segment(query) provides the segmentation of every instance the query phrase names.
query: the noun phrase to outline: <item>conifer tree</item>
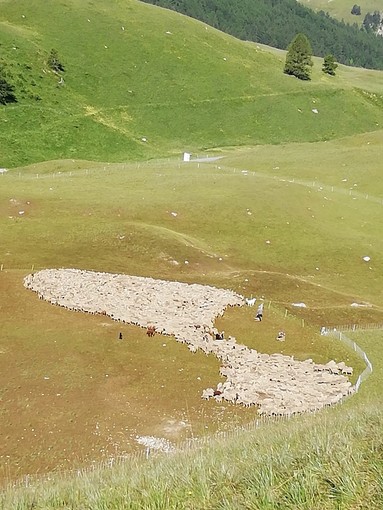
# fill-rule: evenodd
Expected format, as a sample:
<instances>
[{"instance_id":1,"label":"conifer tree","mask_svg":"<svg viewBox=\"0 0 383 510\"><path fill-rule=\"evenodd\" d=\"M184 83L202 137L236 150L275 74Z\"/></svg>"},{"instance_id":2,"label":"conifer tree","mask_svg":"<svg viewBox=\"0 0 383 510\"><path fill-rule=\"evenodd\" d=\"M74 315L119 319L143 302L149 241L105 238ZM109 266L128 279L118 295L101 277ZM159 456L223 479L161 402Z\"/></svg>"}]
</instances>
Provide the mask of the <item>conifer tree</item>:
<instances>
[{"instance_id":1,"label":"conifer tree","mask_svg":"<svg viewBox=\"0 0 383 510\"><path fill-rule=\"evenodd\" d=\"M323 72L332 76L335 76L335 71L338 66L333 55L329 54L324 57L324 61L322 66L322 70Z\"/></svg>"},{"instance_id":2,"label":"conifer tree","mask_svg":"<svg viewBox=\"0 0 383 510\"><path fill-rule=\"evenodd\" d=\"M310 80L311 67L313 66L311 45L307 37L302 33L298 33L289 45L288 48L284 70L284 73L295 76L302 80Z\"/></svg>"},{"instance_id":3,"label":"conifer tree","mask_svg":"<svg viewBox=\"0 0 383 510\"><path fill-rule=\"evenodd\" d=\"M355 4L354 4L351 10L351 14L356 15L361 15L361 7L359 5Z\"/></svg>"}]
</instances>

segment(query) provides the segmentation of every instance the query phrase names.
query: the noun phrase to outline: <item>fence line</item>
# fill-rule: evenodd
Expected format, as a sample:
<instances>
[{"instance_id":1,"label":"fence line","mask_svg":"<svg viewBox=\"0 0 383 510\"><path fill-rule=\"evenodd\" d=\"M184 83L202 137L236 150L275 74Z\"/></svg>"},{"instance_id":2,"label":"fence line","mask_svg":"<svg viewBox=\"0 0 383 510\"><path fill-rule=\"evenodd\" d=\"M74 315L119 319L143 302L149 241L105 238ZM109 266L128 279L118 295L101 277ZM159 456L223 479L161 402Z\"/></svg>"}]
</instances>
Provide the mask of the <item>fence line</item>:
<instances>
[{"instance_id":1,"label":"fence line","mask_svg":"<svg viewBox=\"0 0 383 510\"><path fill-rule=\"evenodd\" d=\"M164 159L139 162L132 162L105 164L103 167L89 168L67 171L41 174L37 173L31 173L25 174L18 172L11 171L2 173L0 178L13 177L20 179L39 179L67 177L73 177L85 175L89 176L93 173L110 170L117 171L132 168L139 169L141 166L146 167L162 167L170 164L179 166L178 168L196 165L200 169L200 164L204 165L212 162L210 158L197 158L199 159L193 163L193 159L186 163L180 159ZM355 187L347 188L343 188L321 183L316 181L308 181L271 174L243 169L239 169L226 166L222 164L216 164L212 165L216 170L229 172L246 176L250 175L256 177L261 177L291 184L295 184L316 189L319 192L337 193L350 196L354 200L359 199L363 199L383 205L383 198L373 196L367 193L357 191ZM206 159L206 163L202 160Z\"/></svg>"},{"instance_id":2,"label":"fence line","mask_svg":"<svg viewBox=\"0 0 383 510\"><path fill-rule=\"evenodd\" d=\"M316 189L319 193L322 191L332 193L336 192L345 195L351 196L355 200L359 198L383 205L383 198L373 196L368 193L363 193L358 191L353 187L348 189L325 184L315 181L307 181L295 178L292 178L269 174L261 172L234 168L221 165L220 166L216 165L216 169L230 171L234 173L238 173L245 176L250 175L256 177L261 177L291 184L295 184ZM323 198L327 199L329 198L325 197Z\"/></svg>"},{"instance_id":3,"label":"fence line","mask_svg":"<svg viewBox=\"0 0 383 510\"><path fill-rule=\"evenodd\" d=\"M252 432L263 426L273 424L277 422L286 422L291 420L291 416L286 415L274 416L265 416L261 415L249 423L224 431L218 431L210 435L202 436L195 438L188 438L174 446L174 448L167 450L161 450L154 448L147 448L130 452L125 454L115 455L103 460L98 461L82 467L53 472L42 474L26 475L19 479L8 483L2 490L33 487L34 484L38 484L66 480L73 477L87 477L92 473L102 470L124 465L128 461L135 463L142 462L159 455L171 455L177 453L186 453L194 451L210 445L213 441L227 439L236 437L245 432ZM323 409L310 412L310 416L324 410Z\"/></svg>"},{"instance_id":4,"label":"fence line","mask_svg":"<svg viewBox=\"0 0 383 510\"><path fill-rule=\"evenodd\" d=\"M146 167L162 167L170 164L177 165L179 169L182 167L187 168L187 166L196 165L200 169L200 164L203 165L213 162L208 157L199 159L193 163L193 159L187 162L181 160L169 159L154 160L147 162L114 163L105 165L97 168L88 168L76 170L41 174L37 173L23 175L22 171L17 173L13 171L1 173L0 179L7 177L14 177L20 179L39 179L86 176L91 176L93 173L110 170L116 171L120 170L122 171L131 168L139 169L141 166ZM359 199L363 199L383 205L383 198L376 197L367 193L358 192L354 187L348 189L325 184L314 181L308 181L253 171L228 167L224 165L214 164L213 166L216 170L229 172L246 176L250 175L256 177L260 177L303 186L315 189L319 192L336 193L350 196L354 200ZM329 198L324 196L325 200ZM207 160L205 163L203 159Z\"/></svg>"},{"instance_id":5,"label":"fence line","mask_svg":"<svg viewBox=\"0 0 383 510\"><path fill-rule=\"evenodd\" d=\"M336 332L352 332L362 330L374 330L383 329L383 323L370 323L366 324L356 324L340 325L328 327L324 327L327 332L333 331Z\"/></svg>"},{"instance_id":6,"label":"fence line","mask_svg":"<svg viewBox=\"0 0 383 510\"><path fill-rule=\"evenodd\" d=\"M361 349L357 343L345 335L343 331L336 330L335 328L321 328L321 334L326 336L330 336L335 338L339 340L354 350L357 354L364 362L366 365L366 367L361 374L359 374L358 378L354 386L357 393L361 385L373 371L373 367L366 353ZM358 330L361 331L370 329L382 329L383 326L375 324L373 328L365 328L359 327ZM352 324L350 329L343 329L346 331L356 331L356 329L352 329L353 325ZM344 328L350 328L349 326L344 326Z\"/></svg>"},{"instance_id":7,"label":"fence line","mask_svg":"<svg viewBox=\"0 0 383 510\"><path fill-rule=\"evenodd\" d=\"M90 473L105 469L110 469L116 466L121 466L128 460L135 462L141 462L146 460L157 454L168 454L192 451L196 450L212 443L212 441L231 438L238 436L244 432L253 432L261 427L278 422L286 422L291 420L292 416L288 415L268 416L260 414L257 418L250 422L226 431L217 431L212 435L208 435L196 438L188 438L177 445L175 447L164 452L149 448L132 452L122 455L116 455L87 466L82 468L70 469L56 473L48 473L45 475L27 475L20 479L9 483L7 488L33 487L33 483L49 482L59 478L60 480L67 479L74 476L81 477L87 477ZM367 366L359 376L354 386L356 392L358 392L361 385L373 371L372 364L364 351L358 346L356 342L347 337L342 331L328 328L321 328L321 335L332 337L337 339L353 349L363 360ZM324 412L325 407L310 413L310 415ZM340 402L341 403L352 396L352 395L343 398ZM376 325L376 329L382 329L382 325ZM351 326L342 326L345 328ZM363 330L360 326L359 330Z\"/></svg>"},{"instance_id":8,"label":"fence line","mask_svg":"<svg viewBox=\"0 0 383 510\"><path fill-rule=\"evenodd\" d=\"M193 164L193 161L185 162L180 159L174 159L168 158L166 159L119 163L107 163L103 165L102 163L94 162L98 166L92 167L92 166L71 170L57 171L44 173L34 172L23 173L25 172L11 170L0 174L0 178L13 178L17 180L26 179L24 180L43 179L52 179L69 177L88 176L98 173L102 175L102 172L106 173L111 171L116 172L130 169L149 168L157 167L161 168L170 165L179 167ZM199 168L201 164L205 163L203 159L209 160L211 158L208 157L200 159L194 163Z\"/></svg>"}]
</instances>

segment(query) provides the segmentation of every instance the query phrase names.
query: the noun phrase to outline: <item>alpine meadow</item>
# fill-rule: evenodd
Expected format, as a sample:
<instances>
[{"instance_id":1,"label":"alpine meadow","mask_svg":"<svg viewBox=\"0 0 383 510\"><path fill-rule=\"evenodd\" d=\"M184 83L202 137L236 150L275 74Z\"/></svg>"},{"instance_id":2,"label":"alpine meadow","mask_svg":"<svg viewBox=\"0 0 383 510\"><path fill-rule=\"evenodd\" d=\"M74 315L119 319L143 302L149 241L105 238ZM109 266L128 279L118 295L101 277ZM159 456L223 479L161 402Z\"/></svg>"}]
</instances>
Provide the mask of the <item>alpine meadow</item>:
<instances>
[{"instance_id":1,"label":"alpine meadow","mask_svg":"<svg viewBox=\"0 0 383 510\"><path fill-rule=\"evenodd\" d=\"M310 55L304 80L289 72L287 51L238 39L181 14L136 0L0 0L0 510L32 509L347 510L383 508L383 414L381 398L383 387L383 191L382 168L383 128L383 71L344 66L327 50L325 59L312 54L308 35L297 37ZM343 8L342 0L333 0L331 9Z\"/></svg>"}]
</instances>

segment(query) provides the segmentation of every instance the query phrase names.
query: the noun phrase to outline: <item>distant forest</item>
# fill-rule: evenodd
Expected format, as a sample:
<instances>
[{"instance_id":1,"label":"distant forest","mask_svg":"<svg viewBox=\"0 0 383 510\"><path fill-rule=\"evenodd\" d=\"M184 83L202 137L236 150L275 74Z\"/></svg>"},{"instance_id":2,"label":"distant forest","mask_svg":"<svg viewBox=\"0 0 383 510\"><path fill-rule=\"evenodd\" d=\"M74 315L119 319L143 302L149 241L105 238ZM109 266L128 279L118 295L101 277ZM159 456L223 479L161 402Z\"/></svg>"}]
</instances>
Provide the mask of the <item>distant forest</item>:
<instances>
[{"instance_id":1,"label":"distant forest","mask_svg":"<svg viewBox=\"0 0 383 510\"><path fill-rule=\"evenodd\" d=\"M348 65L376 69L383 69L383 38L355 25L350 25L332 18L322 11L317 13L293 0L143 0L144 2L171 9L204 22L220 30L243 40L247 40L261 43L285 50L297 33L304 33L310 41L314 55L323 57L331 53L338 62Z\"/></svg>"}]
</instances>

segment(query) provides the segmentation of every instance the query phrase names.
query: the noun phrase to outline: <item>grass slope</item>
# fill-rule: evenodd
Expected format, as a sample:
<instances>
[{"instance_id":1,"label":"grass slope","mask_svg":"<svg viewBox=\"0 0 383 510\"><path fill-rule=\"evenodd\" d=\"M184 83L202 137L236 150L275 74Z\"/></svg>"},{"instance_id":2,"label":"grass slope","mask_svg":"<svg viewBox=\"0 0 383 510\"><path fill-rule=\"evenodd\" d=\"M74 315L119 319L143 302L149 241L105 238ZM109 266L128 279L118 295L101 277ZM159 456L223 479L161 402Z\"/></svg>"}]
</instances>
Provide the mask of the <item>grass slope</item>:
<instances>
[{"instance_id":1,"label":"grass slope","mask_svg":"<svg viewBox=\"0 0 383 510\"><path fill-rule=\"evenodd\" d=\"M341 68L337 77L330 79L323 76L320 69L321 60L316 61L312 82L304 83L283 74L284 56L279 57L252 44L243 43L202 24L165 10L131 0L87 4L74 0L64 3L52 2L48 12L45 2L3 1L0 16L1 57L8 75L16 85L19 103L0 108L0 165L8 167L51 159L67 158L112 161L149 158L189 150L196 151L221 146L320 140L374 130L381 123L383 76L381 72L369 72L366 80L356 71L356 84L346 68ZM46 63L50 48L56 48L66 68L64 75L65 85L58 85L59 77L50 71ZM313 99L322 102L328 113L319 120L310 112ZM367 88L378 94L374 100L355 89Z\"/></svg>"}]
</instances>

